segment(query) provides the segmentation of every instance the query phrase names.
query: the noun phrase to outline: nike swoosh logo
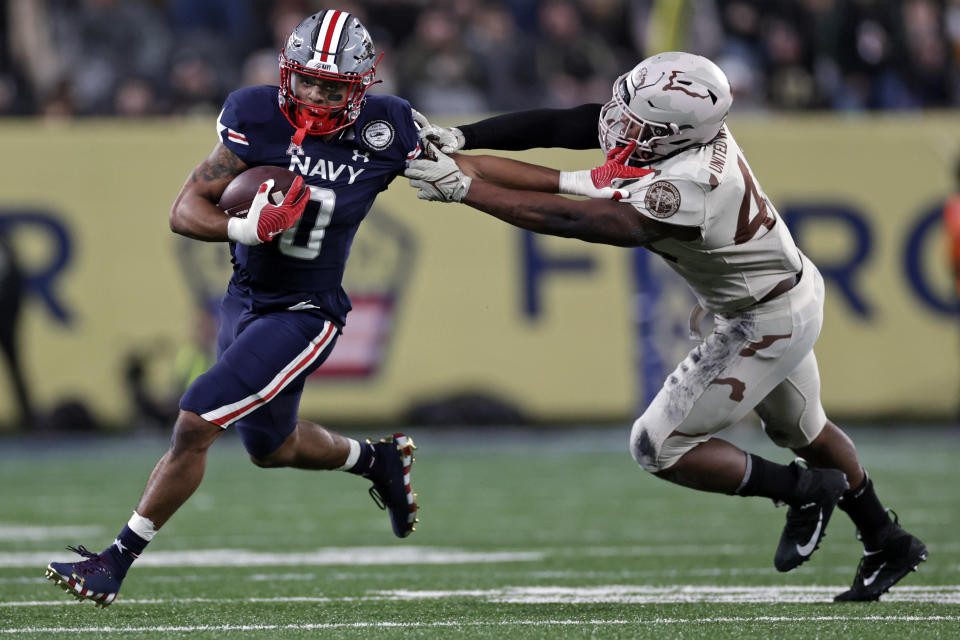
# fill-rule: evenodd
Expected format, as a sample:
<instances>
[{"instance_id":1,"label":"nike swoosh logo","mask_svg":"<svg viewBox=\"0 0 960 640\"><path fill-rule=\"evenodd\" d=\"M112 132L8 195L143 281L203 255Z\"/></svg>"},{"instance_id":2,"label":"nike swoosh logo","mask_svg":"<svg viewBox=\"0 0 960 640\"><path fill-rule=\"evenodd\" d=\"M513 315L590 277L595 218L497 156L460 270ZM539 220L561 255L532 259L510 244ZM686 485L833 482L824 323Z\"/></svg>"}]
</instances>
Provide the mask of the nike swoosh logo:
<instances>
[{"instance_id":1,"label":"nike swoosh logo","mask_svg":"<svg viewBox=\"0 0 960 640\"><path fill-rule=\"evenodd\" d=\"M863 583L865 587L869 586L875 581L878 576L880 572L885 566L886 561L879 566L877 570L868 577L864 578Z\"/></svg>"},{"instance_id":2,"label":"nike swoosh logo","mask_svg":"<svg viewBox=\"0 0 960 640\"><path fill-rule=\"evenodd\" d=\"M804 557L808 556L815 550L822 526L823 518L822 508L819 512L817 525L809 541L804 545L797 544L796 547L798 554Z\"/></svg>"}]
</instances>

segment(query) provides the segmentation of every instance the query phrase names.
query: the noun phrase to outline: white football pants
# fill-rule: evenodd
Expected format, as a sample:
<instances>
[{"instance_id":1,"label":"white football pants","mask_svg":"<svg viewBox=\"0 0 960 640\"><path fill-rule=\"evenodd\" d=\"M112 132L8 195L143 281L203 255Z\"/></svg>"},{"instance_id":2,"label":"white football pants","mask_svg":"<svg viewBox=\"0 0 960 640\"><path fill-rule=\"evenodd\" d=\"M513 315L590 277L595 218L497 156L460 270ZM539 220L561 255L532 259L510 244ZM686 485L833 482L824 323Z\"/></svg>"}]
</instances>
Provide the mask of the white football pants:
<instances>
[{"instance_id":1,"label":"white football pants","mask_svg":"<svg viewBox=\"0 0 960 640\"><path fill-rule=\"evenodd\" d=\"M802 279L791 290L767 302L735 314L715 316L713 332L697 345L667 378L663 386L644 413L634 422L630 440L630 450L635 460L647 471L654 472L669 468L685 453L717 432L739 421L753 408L760 415L767 435L779 446L793 448L803 447L814 440L825 425L826 417L820 401L820 380L813 348L823 324L824 281L814 264L804 256Z\"/></svg>"}]
</instances>

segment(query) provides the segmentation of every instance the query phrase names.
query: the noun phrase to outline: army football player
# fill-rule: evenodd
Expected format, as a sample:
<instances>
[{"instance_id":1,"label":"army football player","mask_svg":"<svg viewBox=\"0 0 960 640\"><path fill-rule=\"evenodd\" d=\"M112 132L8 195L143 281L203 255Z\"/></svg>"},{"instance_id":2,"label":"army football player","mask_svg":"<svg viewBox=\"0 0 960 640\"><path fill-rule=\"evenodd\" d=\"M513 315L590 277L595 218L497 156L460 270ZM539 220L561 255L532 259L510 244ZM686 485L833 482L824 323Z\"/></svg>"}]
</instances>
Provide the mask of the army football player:
<instances>
[{"instance_id":1,"label":"army football player","mask_svg":"<svg viewBox=\"0 0 960 640\"><path fill-rule=\"evenodd\" d=\"M132 517L111 545L99 555L81 546L70 548L85 557L81 562L50 562L46 576L80 599L93 599L100 607L112 603L130 566L155 535L201 484L208 447L232 425L256 466L345 471L370 479L375 501L389 512L393 533L403 538L413 530L417 507L410 483L413 442L401 433L375 443L354 441L296 416L305 380L332 351L352 305L340 284L352 239L375 199L421 150L409 103L392 95L365 95L373 83L378 61L369 33L355 16L339 10L325 10L308 17L293 30L279 56L280 85L243 88L229 95L216 122L219 140L210 154L191 172L172 207L169 226L175 232L201 241L229 241L235 269L222 302L217 364L195 381L182 397L170 447L155 467ZM262 184L246 218L227 217L216 205L229 182L249 167L272 165L299 173L283 203L268 202L269 182Z\"/></svg>"},{"instance_id":2,"label":"army football player","mask_svg":"<svg viewBox=\"0 0 960 640\"><path fill-rule=\"evenodd\" d=\"M807 560L820 543L833 510L838 506L851 517L861 535L865 551L850 589L836 596L837 601L875 600L928 556L924 544L901 527L882 505L849 437L826 417L820 401L820 380L813 347L822 326L824 283L815 265L799 251L778 213L763 191L724 121L733 100L727 78L713 62L696 55L671 51L648 58L616 80L610 102L564 110L544 109L505 115L457 128L434 127L417 114L435 159L413 160L406 174L424 199L461 202L523 229L624 247L644 246L660 255L691 287L701 308L714 314L714 327L665 380L654 400L633 425L629 449L640 466L658 477L693 489L744 496L763 496L790 506L773 562L779 571L789 571ZM565 172L491 156L445 156L461 148L527 149L535 147L603 148L608 162L592 171ZM804 461L781 465L742 450L715 434L743 418L751 410L756 410L771 441L796 453ZM591 200L575 201L555 193L591 196Z\"/></svg>"}]
</instances>

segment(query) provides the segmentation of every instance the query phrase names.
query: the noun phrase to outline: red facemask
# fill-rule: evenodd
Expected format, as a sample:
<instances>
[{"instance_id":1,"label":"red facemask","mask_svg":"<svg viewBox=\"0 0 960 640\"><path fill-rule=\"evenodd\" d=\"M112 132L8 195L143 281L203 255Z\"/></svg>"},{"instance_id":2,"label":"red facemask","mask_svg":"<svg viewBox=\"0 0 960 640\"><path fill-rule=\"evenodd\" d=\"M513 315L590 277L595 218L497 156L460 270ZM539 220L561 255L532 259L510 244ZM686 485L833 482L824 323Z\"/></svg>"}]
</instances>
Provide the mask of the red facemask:
<instances>
[{"instance_id":1,"label":"red facemask","mask_svg":"<svg viewBox=\"0 0 960 640\"><path fill-rule=\"evenodd\" d=\"M297 135L301 142L304 135L324 135L338 131L352 124L358 117L364 101L365 93L374 82L375 72L380 57L370 70L361 75L342 74L310 69L288 60L281 51L280 58L281 83L279 96L281 109L288 120L298 130ZM310 78L314 78L328 85L334 83L338 86L336 104L313 104L298 97L296 93L298 75Z\"/></svg>"}]
</instances>

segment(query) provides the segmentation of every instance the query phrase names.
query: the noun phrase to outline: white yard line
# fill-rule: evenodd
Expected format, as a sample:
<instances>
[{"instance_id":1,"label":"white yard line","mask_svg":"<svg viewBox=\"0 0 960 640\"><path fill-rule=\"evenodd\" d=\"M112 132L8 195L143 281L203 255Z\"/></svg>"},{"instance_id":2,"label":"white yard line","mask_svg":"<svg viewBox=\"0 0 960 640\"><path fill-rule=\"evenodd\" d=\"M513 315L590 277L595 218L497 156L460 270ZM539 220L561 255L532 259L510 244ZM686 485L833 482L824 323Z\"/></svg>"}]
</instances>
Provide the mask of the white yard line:
<instances>
[{"instance_id":1,"label":"white yard line","mask_svg":"<svg viewBox=\"0 0 960 640\"><path fill-rule=\"evenodd\" d=\"M445 564L534 562L543 560L548 554L544 551L499 551L485 552L460 549L407 546L391 547L332 547L303 552L278 553L245 549L221 549L148 552L137 561L137 567L222 567L368 565ZM68 551L59 550L44 552L18 552L0 553L0 568L44 567L51 561L69 562L78 561L80 557Z\"/></svg>"},{"instance_id":2,"label":"white yard line","mask_svg":"<svg viewBox=\"0 0 960 640\"><path fill-rule=\"evenodd\" d=\"M674 618L659 618L628 620L508 620L489 621L383 622L331 623L272 625L199 625L195 626L85 627L28 627L0 629L0 633L16 634L21 633L153 633L157 632L248 631L297 630L372 629L454 628L523 626L528 627L543 627L562 626L585 627L639 625L728 624L784 623L859 622L863 621L880 622L948 622L960 621L960 616L781 616L745 617Z\"/></svg>"},{"instance_id":3,"label":"white yard line","mask_svg":"<svg viewBox=\"0 0 960 640\"><path fill-rule=\"evenodd\" d=\"M506 550L476 551L454 548L405 546L391 547L330 547L304 552L273 552L244 549L199 549L176 551L148 551L137 562L137 566L170 567L192 567L293 566L445 564L537 562L549 557L570 555L600 557L635 556L716 556L747 555L755 553L756 548L745 545L682 545L605 547L551 548L535 550ZM50 561L71 562L80 557L62 548L50 551L0 552L0 568L45 567Z\"/></svg>"},{"instance_id":4,"label":"white yard line","mask_svg":"<svg viewBox=\"0 0 960 640\"><path fill-rule=\"evenodd\" d=\"M28 541L51 540L71 540L75 538L95 538L104 536L104 528L99 526L41 526L21 525L6 523L0 523L0 541Z\"/></svg>"},{"instance_id":5,"label":"white yard line","mask_svg":"<svg viewBox=\"0 0 960 640\"><path fill-rule=\"evenodd\" d=\"M701 603L799 603L832 602L832 597L848 587L844 586L757 587L753 586L738 587L689 585L658 587L622 585L577 587L554 586L514 587L484 590L403 590L371 591L369 595L377 595L398 600L432 599L470 597L493 603L530 604L574 604L597 603L626 604ZM942 604L960 604L960 586L899 587L884 596L884 601L918 601Z\"/></svg>"},{"instance_id":6,"label":"white yard line","mask_svg":"<svg viewBox=\"0 0 960 640\"><path fill-rule=\"evenodd\" d=\"M212 604L263 603L271 604L434 600L447 599L472 599L484 603L539 604L664 604L687 603L829 603L836 594L846 589L846 585L777 587L680 585L663 587L620 585L586 587L545 586L466 590L372 590L361 596L321 596L225 598L190 598L118 599L115 605L161 605L197 603ZM912 586L896 587L882 597L884 602L921 602L935 604L960 604L960 585ZM54 600L0 602L0 608L85 606L77 601L59 598Z\"/></svg>"}]
</instances>

